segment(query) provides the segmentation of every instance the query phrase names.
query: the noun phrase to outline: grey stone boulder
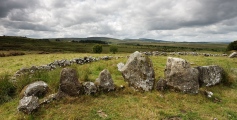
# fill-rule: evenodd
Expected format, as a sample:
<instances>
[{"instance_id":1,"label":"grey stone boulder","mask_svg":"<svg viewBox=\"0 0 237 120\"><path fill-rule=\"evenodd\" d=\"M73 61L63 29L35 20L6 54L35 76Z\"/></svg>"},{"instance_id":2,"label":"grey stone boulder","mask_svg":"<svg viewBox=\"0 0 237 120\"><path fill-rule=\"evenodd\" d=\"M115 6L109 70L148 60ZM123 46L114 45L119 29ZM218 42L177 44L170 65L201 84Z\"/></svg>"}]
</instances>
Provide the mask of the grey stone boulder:
<instances>
[{"instance_id":1,"label":"grey stone boulder","mask_svg":"<svg viewBox=\"0 0 237 120\"><path fill-rule=\"evenodd\" d=\"M60 80L59 89L59 93L62 92L70 96L77 96L83 93L83 86L79 83L78 78L77 71L75 69L69 68L63 68L61 72Z\"/></svg>"},{"instance_id":2,"label":"grey stone boulder","mask_svg":"<svg viewBox=\"0 0 237 120\"><path fill-rule=\"evenodd\" d=\"M230 54L229 57L229 58L233 58L237 57L237 52L234 52Z\"/></svg>"},{"instance_id":3,"label":"grey stone boulder","mask_svg":"<svg viewBox=\"0 0 237 120\"><path fill-rule=\"evenodd\" d=\"M198 69L199 73L199 81L200 85L211 86L215 85L221 82L224 78L224 72L223 68L220 67L215 65L211 65L213 66L205 66L195 67Z\"/></svg>"},{"instance_id":4,"label":"grey stone boulder","mask_svg":"<svg viewBox=\"0 0 237 120\"><path fill-rule=\"evenodd\" d=\"M24 93L25 96L36 96L38 97L43 96L47 93L49 88L47 83L46 83L43 81L38 81L34 82L28 85L25 90Z\"/></svg>"},{"instance_id":5,"label":"grey stone boulder","mask_svg":"<svg viewBox=\"0 0 237 120\"><path fill-rule=\"evenodd\" d=\"M26 114L30 114L31 113L39 107L39 102L38 97L34 96L30 96L26 97L23 97L19 102L18 108L17 106L18 111L20 111Z\"/></svg>"},{"instance_id":6,"label":"grey stone boulder","mask_svg":"<svg viewBox=\"0 0 237 120\"><path fill-rule=\"evenodd\" d=\"M86 95L95 94L97 91L97 89L94 83L92 82L85 82L84 84L83 82L84 90L84 91Z\"/></svg>"},{"instance_id":7,"label":"grey stone boulder","mask_svg":"<svg viewBox=\"0 0 237 120\"><path fill-rule=\"evenodd\" d=\"M168 57L165 70L165 78L167 82L167 86L175 89L180 91L184 93L198 93L199 88L198 73L199 73L197 69L191 67L189 63L185 60L180 58L176 58Z\"/></svg>"},{"instance_id":8,"label":"grey stone boulder","mask_svg":"<svg viewBox=\"0 0 237 120\"><path fill-rule=\"evenodd\" d=\"M99 76L96 80L95 82L99 89L99 90L106 91L111 91L115 90L115 86L112 78L110 72L106 69L104 69L104 70L100 72Z\"/></svg>"},{"instance_id":9,"label":"grey stone boulder","mask_svg":"<svg viewBox=\"0 0 237 120\"><path fill-rule=\"evenodd\" d=\"M134 88L136 90L149 91L153 89L154 87L155 75L153 67L153 63L152 63L151 59L150 59L144 54L137 51L130 55L126 63L120 70L126 82L128 82L129 86Z\"/></svg>"},{"instance_id":10,"label":"grey stone boulder","mask_svg":"<svg viewBox=\"0 0 237 120\"><path fill-rule=\"evenodd\" d=\"M166 87L167 81L163 79L161 79L157 82L156 89L156 90L160 91L164 91L165 90L167 86Z\"/></svg>"}]
</instances>

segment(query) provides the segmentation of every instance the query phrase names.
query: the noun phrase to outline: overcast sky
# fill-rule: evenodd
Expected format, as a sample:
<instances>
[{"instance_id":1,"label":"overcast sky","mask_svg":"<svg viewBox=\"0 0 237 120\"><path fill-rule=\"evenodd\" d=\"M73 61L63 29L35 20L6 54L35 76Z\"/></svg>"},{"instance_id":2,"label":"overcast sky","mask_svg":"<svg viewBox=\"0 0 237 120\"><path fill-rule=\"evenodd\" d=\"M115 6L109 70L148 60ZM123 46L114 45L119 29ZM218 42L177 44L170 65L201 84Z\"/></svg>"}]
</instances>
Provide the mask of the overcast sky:
<instances>
[{"instance_id":1,"label":"overcast sky","mask_svg":"<svg viewBox=\"0 0 237 120\"><path fill-rule=\"evenodd\" d=\"M216 41L232 41L237 40L237 0L0 0L0 35L11 35L24 36L36 38L76 37L110 37L123 39L126 38L146 38L171 41L203 41L207 42Z\"/></svg>"}]
</instances>

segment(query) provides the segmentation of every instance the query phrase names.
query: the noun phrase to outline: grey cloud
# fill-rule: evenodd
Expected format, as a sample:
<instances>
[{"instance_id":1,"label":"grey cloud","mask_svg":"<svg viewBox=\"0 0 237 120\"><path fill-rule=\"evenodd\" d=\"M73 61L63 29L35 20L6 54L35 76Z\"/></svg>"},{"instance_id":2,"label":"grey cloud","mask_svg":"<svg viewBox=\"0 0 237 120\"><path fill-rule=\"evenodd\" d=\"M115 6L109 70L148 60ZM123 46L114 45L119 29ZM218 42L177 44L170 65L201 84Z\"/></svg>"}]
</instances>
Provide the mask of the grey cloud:
<instances>
[{"instance_id":1,"label":"grey cloud","mask_svg":"<svg viewBox=\"0 0 237 120\"><path fill-rule=\"evenodd\" d=\"M192 3L193 1L185 3L183 3L187 1L181 1L183 2L180 6L175 8L172 4L172 2L167 6L171 6L171 8L167 8L163 10L158 8L160 8L160 4L156 4L157 10L153 9L155 14L153 15L155 16L147 16L144 18L148 18L150 19L144 21L150 21L147 25L148 29L155 30L162 30L166 29L169 30L174 29L178 29L184 27L185 27L205 26L218 23L224 21L224 20L233 18L237 16L237 6L236 8L237 1L235 0L225 0L227 1L219 0L196 0L196 2ZM164 12L161 11L166 11L165 15ZM188 5L192 4L192 6ZM180 14L179 16L179 12L181 12Z\"/></svg>"},{"instance_id":2,"label":"grey cloud","mask_svg":"<svg viewBox=\"0 0 237 120\"><path fill-rule=\"evenodd\" d=\"M6 17L11 10L16 9L21 9L30 7L34 6L38 4L38 1L36 0L0 0L0 10L1 8L0 13L0 18L2 18Z\"/></svg>"},{"instance_id":3,"label":"grey cloud","mask_svg":"<svg viewBox=\"0 0 237 120\"><path fill-rule=\"evenodd\" d=\"M73 37L102 36L107 36L120 38L124 37L129 38L140 38L144 37L156 39L162 39L177 40L182 39L187 40L202 39L209 40L208 36L219 36L225 37L225 34L236 33L237 29L237 0L159 0L142 0L140 1L130 0L67 0L67 1L51 0L0 0L0 26L4 26L4 31L0 31L0 34L4 34L13 29L19 30L22 32L15 32L18 34L27 34L21 31L30 30L29 34L45 37L45 35L49 36L58 37L69 36ZM232 36L226 36L226 38L231 39L235 37L231 34ZM56 28L58 31L54 32Z\"/></svg>"},{"instance_id":4,"label":"grey cloud","mask_svg":"<svg viewBox=\"0 0 237 120\"><path fill-rule=\"evenodd\" d=\"M28 30L39 31L55 31L55 30L43 25L39 24L32 23L28 22L18 22L20 21L16 22L4 20L0 21L5 24L3 25L5 28L18 29Z\"/></svg>"}]
</instances>

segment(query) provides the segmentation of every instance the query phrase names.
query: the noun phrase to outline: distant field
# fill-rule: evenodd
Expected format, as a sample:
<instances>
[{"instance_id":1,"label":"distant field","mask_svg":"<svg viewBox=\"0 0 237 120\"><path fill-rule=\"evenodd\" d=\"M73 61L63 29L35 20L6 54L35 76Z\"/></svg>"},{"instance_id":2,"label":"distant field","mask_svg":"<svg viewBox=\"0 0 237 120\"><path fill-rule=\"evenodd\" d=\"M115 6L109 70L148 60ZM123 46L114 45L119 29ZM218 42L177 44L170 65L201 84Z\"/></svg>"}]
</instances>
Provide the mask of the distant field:
<instances>
[{"instance_id":1,"label":"distant field","mask_svg":"<svg viewBox=\"0 0 237 120\"><path fill-rule=\"evenodd\" d=\"M89 96L85 95L74 98L67 97L59 101L55 101L49 104L43 106L35 113L28 115L18 112L16 108L18 104L20 91L23 87L29 83L36 80L42 80L48 83L50 88L50 93L55 93L58 89L59 80L61 68L47 72L39 72L30 77L26 76L22 78L15 84L16 88L15 95L13 95L11 100L0 105L0 119L78 119L88 120L97 119L103 119L99 116L97 111L101 110L108 116L104 119L115 119L121 120L126 119L137 119L141 120L148 119L158 119L174 117L174 116L189 120L195 120L199 119L210 120L217 118L220 120L232 119L233 120L237 119L237 86L236 82L237 80L236 71L231 70L237 67L237 60L226 57L215 57L193 56L174 56L185 59L190 62L193 66L214 65L218 65L224 68L224 70L228 73L229 77L227 81L231 82L231 85L223 84L208 88L204 87L200 90L209 90L213 92L215 98L221 99L221 102L215 102L215 99L208 98L204 95L200 93L197 95L192 95L174 92L175 91L168 90L164 92L159 92L155 90L151 92L144 92L146 93L137 92L128 87L121 74L117 69L117 64L120 62L126 62L127 58L126 57L107 61L101 61L83 65L73 65L71 67L76 69L79 75L79 82L92 81L93 83L98 76L100 71L107 69L109 70L116 85L124 85L127 87L122 91L107 93L102 93L95 96ZM56 60L77 58L87 56L94 56L96 57L108 55L117 56L126 56L130 54L91 54L71 53L61 54L31 54L22 56L0 57L0 78L7 75L12 75L19 69L23 67L29 67L33 65L43 65L52 62ZM156 82L162 77L164 77L164 72L167 56L152 56L150 57L153 62L155 73Z\"/></svg>"},{"instance_id":2,"label":"distant field","mask_svg":"<svg viewBox=\"0 0 237 120\"><path fill-rule=\"evenodd\" d=\"M110 45L116 45L118 48L118 52L121 53L130 53L136 51L160 51L175 52L179 51L206 52L226 52L226 50L227 44L221 43L185 43L163 42L147 42L135 40L128 41L120 40L108 39L102 40L104 39L99 39L99 40L109 43L107 44L102 44L103 48L102 54L103 53L110 53L109 49ZM1 36L0 39L0 51L9 51L13 50L18 51L25 51L26 53L35 52L54 52L65 53L69 52L84 53L92 53L92 47L99 43L85 43L71 42L67 39L68 40L62 40L58 41L49 39L33 39L21 37L5 37Z\"/></svg>"}]
</instances>

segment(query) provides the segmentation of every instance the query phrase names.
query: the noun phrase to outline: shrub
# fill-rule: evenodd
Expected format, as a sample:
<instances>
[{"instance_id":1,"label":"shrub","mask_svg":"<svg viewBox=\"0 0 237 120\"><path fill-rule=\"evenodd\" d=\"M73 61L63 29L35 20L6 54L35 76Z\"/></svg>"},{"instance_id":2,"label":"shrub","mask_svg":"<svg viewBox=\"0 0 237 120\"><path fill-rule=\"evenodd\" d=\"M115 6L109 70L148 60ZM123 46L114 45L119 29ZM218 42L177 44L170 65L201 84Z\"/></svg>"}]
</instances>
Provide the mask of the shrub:
<instances>
[{"instance_id":1,"label":"shrub","mask_svg":"<svg viewBox=\"0 0 237 120\"><path fill-rule=\"evenodd\" d=\"M0 76L0 104L8 101L11 100L12 97L14 96L16 88L9 80L9 75L4 75L6 76Z\"/></svg>"},{"instance_id":2,"label":"shrub","mask_svg":"<svg viewBox=\"0 0 237 120\"><path fill-rule=\"evenodd\" d=\"M237 41L234 41L232 42L228 45L227 50L230 50L228 51L233 50L237 50Z\"/></svg>"},{"instance_id":3,"label":"shrub","mask_svg":"<svg viewBox=\"0 0 237 120\"><path fill-rule=\"evenodd\" d=\"M0 53L0 57L5 57L6 55L4 53Z\"/></svg>"},{"instance_id":4,"label":"shrub","mask_svg":"<svg viewBox=\"0 0 237 120\"><path fill-rule=\"evenodd\" d=\"M110 53L111 51L114 55L117 51L118 53L118 47L116 46L110 46Z\"/></svg>"},{"instance_id":5,"label":"shrub","mask_svg":"<svg viewBox=\"0 0 237 120\"><path fill-rule=\"evenodd\" d=\"M93 46L93 52L96 53L101 53L102 51L103 50L101 45L97 45Z\"/></svg>"},{"instance_id":6,"label":"shrub","mask_svg":"<svg viewBox=\"0 0 237 120\"><path fill-rule=\"evenodd\" d=\"M25 55L25 53L21 52L11 52L10 51L9 56L16 56Z\"/></svg>"}]
</instances>

